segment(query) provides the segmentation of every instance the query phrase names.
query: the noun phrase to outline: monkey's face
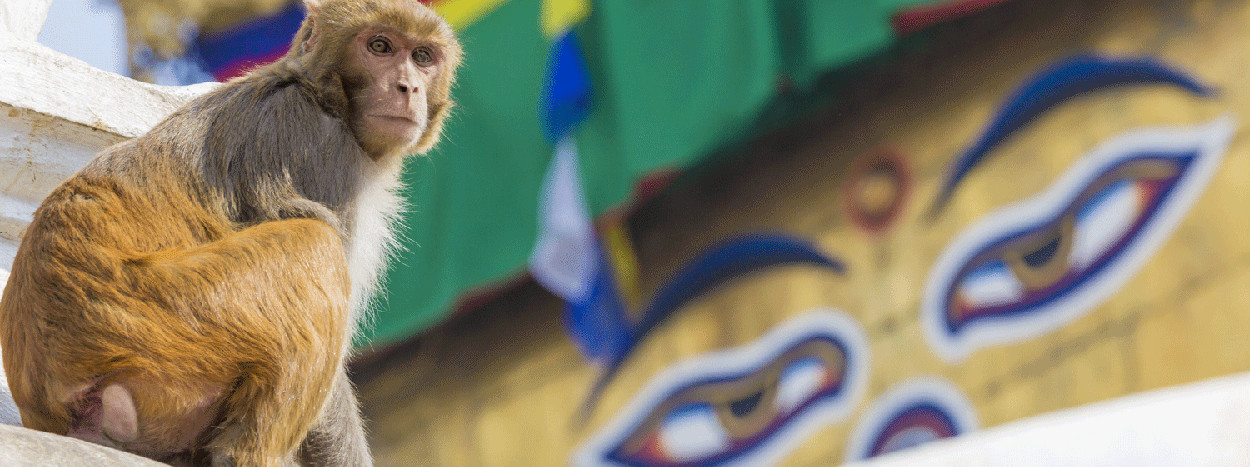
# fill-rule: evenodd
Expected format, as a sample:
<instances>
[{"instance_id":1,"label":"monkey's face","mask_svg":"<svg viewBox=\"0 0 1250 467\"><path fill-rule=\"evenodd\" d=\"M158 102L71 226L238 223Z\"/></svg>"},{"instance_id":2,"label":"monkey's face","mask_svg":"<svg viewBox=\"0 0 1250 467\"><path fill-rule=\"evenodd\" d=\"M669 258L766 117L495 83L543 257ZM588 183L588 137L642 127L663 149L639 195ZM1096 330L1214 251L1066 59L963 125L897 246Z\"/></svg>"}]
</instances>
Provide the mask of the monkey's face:
<instances>
[{"instance_id":1,"label":"monkey's face","mask_svg":"<svg viewBox=\"0 0 1250 467\"><path fill-rule=\"evenodd\" d=\"M382 26L370 26L360 31L352 40L350 56L356 72L348 87L354 130L361 145L370 155L376 158L403 152L414 146L429 127L430 92L445 67L443 54L437 44Z\"/></svg>"}]
</instances>

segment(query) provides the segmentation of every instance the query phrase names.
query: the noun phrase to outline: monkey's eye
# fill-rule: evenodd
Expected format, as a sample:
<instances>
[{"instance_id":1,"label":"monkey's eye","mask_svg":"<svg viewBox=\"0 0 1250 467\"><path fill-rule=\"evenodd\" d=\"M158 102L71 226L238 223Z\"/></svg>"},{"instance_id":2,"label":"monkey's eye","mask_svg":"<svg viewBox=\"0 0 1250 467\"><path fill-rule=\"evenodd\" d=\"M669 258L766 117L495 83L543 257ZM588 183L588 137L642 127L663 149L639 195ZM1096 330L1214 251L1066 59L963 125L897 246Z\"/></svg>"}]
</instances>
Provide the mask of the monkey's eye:
<instances>
[{"instance_id":1,"label":"monkey's eye","mask_svg":"<svg viewBox=\"0 0 1250 467\"><path fill-rule=\"evenodd\" d=\"M375 37L370 40L367 45L368 49L374 54L381 55L392 53L393 48L390 42L386 38L378 36L380 37Z\"/></svg>"},{"instance_id":2,"label":"monkey's eye","mask_svg":"<svg viewBox=\"0 0 1250 467\"><path fill-rule=\"evenodd\" d=\"M432 54L429 49L423 48L417 48L413 53L413 58L415 62L421 65L429 65L433 63L433 58Z\"/></svg>"}]
</instances>

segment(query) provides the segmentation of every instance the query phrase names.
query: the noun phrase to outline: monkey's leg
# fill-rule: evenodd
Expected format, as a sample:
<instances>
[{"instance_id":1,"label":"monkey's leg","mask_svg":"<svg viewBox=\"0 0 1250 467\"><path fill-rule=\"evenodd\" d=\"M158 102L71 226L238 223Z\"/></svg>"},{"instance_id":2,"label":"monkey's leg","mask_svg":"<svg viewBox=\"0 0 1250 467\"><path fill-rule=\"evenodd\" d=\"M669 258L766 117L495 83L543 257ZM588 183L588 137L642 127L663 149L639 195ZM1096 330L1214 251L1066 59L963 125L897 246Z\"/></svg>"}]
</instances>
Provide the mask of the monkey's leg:
<instances>
[{"instance_id":1,"label":"monkey's leg","mask_svg":"<svg viewBox=\"0 0 1250 467\"><path fill-rule=\"evenodd\" d=\"M306 466L358 466L367 467L373 464L355 392L345 370L341 368L336 377L334 385L320 416L301 446L300 457L302 464Z\"/></svg>"},{"instance_id":2,"label":"monkey's leg","mask_svg":"<svg viewBox=\"0 0 1250 467\"><path fill-rule=\"evenodd\" d=\"M237 369L221 402L221 420L205 445L214 465L275 466L290 463L304 437L320 415L342 365L347 336L349 280L339 234L324 222L302 219L267 222L248 228L201 247L153 256L144 260L147 278L198 290L191 301L199 328L215 342L231 342L228 348L204 348L205 353L230 353Z\"/></svg>"},{"instance_id":3,"label":"monkey's leg","mask_svg":"<svg viewBox=\"0 0 1250 467\"><path fill-rule=\"evenodd\" d=\"M238 385L225 405L226 414L220 430L207 445L213 467L260 466L273 467L293 465L295 452L306 431L306 427L312 424L312 417L301 417L289 405L296 400L309 398L316 394L309 385L302 385L297 381L302 375L288 374L273 380L266 377L247 377Z\"/></svg>"}]
</instances>

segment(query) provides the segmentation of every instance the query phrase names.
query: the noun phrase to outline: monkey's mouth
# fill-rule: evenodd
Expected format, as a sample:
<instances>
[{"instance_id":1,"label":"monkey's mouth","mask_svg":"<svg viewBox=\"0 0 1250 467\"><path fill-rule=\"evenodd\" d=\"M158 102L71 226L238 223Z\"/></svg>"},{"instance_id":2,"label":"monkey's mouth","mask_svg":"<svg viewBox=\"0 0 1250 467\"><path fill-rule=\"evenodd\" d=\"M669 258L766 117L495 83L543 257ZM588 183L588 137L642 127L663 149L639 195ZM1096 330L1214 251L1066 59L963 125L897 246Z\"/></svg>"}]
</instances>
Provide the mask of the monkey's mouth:
<instances>
[{"instance_id":1,"label":"monkey's mouth","mask_svg":"<svg viewBox=\"0 0 1250 467\"><path fill-rule=\"evenodd\" d=\"M370 126L374 127L376 131L386 135L390 138L401 140L408 140L414 138L423 131L425 123L410 116L405 116L382 114L369 115L369 119L373 122Z\"/></svg>"},{"instance_id":2,"label":"monkey's mouth","mask_svg":"<svg viewBox=\"0 0 1250 467\"><path fill-rule=\"evenodd\" d=\"M371 118L379 119L389 123L396 124L417 125L418 123L415 119L409 116L374 114L376 115L370 115Z\"/></svg>"}]
</instances>

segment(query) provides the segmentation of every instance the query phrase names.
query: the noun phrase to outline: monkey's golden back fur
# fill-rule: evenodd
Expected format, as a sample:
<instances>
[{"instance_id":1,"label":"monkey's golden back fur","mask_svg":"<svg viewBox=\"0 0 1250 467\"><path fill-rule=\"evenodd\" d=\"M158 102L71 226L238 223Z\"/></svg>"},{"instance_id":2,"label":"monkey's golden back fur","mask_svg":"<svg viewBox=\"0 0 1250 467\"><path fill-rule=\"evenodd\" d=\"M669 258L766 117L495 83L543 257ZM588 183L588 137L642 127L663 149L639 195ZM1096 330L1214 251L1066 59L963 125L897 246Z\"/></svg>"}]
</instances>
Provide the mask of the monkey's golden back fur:
<instances>
[{"instance_id":1,"label":"monkey's golden back fur","mask_svg":"<svg viewBox=\"0 0 1250 467\"><path fill-rule=\"evenodd\" d=\"M69 429L76 393L115 381L125 381L133 392L142 427L178 427L177 419L211 401L213 407L229 403L237 389L261 390L243 380L274 380L267 372L291 372L310 385L327 387L341 355L291 357L298 349L342 349L345 339L349 282L337 232L319 220L286 220L262 223L236 232L229 220L204 208L180 186L138 189L118 179L75 177L56 189L37 211L18 252L0 307L5 366L26 426L63 434ZM185 430L142 433L138 451L157 455L187 448ZM310 425L310 419L286 421L298 425ZM313 413L317 410L290 410L292 414ZM272 254L272 248L299 255ZM95 380L81 380L83 374L97 375ZM317 404L321 401L291 401L295 404Z\"/></svg>"}]
</instances>

